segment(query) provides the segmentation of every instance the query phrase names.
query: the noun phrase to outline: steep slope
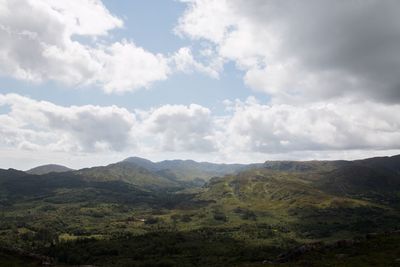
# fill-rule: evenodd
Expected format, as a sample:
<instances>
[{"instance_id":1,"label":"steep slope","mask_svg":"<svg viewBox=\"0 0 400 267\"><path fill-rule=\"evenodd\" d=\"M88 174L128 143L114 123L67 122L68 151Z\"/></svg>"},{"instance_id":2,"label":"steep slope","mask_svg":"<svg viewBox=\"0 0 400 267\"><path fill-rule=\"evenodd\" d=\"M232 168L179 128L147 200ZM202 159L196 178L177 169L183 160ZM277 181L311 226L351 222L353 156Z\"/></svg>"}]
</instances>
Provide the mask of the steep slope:
<instances>
[{"instance_id":1,"label":"steep slope","mask_svg":"<svg viewBox=\"0 0 400 267\"><path fill-rule=\"evenodd\" d=\"M362 199L371 199L383 203L398 205L398 201L400 196L400 174L393 170L385 167L360 165L358 161L357 163L336 169L323 175L316 183L318 187L326 192L340 196L344 196Z\"/></svg>"},{"instance_id":2,"label":"steep slope","mask_svg":"<svg viewBox=\"0 0 400 267\"><path fill-rule=\"evenodd\" d=\"M73 170L69 168L61 165L53 164L46 164L48 165L44 165L36 167L26 171L27 173L32 174L41 175L54 172L56 173L59 172L64 172L71 171Z\"/></svg>"},{"instance_id":3,"label":"steep slope","mask_svg":"<svg viewBox=\"0 0 400 267\"><path fill-rule=\"evenodd\" d=\"M400 155L394 155L396 156L386 157L377 157L354 161L352 162L358 165L369 166L367 167L375 168L384 169L394 174L400 174Z\"/></svg>"}]
</instances>

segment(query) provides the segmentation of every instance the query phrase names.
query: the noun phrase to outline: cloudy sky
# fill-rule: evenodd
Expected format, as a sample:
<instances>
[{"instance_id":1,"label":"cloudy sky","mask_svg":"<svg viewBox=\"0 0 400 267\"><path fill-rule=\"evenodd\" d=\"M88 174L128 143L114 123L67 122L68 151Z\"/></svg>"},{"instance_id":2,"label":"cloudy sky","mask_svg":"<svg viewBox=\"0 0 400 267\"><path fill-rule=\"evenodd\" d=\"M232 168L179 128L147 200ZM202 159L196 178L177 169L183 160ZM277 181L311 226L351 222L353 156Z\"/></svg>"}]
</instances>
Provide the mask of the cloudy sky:
<instances>
[{"instance_id":1,"label":"cloudy sky","mask_svg":"<svg viewBox=\"0 0 400 267\"><path fill-rule=\"evenodd\" d=\"M400 2L393 0L345 0L341 1L319 0L148 0L144 1L100 0L0 0L0 168L11 167L25 169L44 163L57 163L76 168L111 163L133 155L156 160L179 158L218 162L260 162L272 159L350 159L400 153Z\"/></svg>"}]
</instances>

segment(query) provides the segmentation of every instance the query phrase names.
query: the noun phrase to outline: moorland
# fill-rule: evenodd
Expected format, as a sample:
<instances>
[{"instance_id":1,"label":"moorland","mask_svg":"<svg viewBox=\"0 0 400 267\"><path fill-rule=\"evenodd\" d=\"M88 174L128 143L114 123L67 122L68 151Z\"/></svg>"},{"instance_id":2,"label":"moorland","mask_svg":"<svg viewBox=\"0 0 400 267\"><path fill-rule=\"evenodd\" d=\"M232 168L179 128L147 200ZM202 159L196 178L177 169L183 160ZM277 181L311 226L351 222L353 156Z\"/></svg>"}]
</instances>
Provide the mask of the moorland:
<instances>
[{"instance_id":1,"label":"moorland","mask_svg":"<svg viewBox=\"0 0 400 267\"><path fill-rule=\"evenodd\" d=\"M330 266L400 266L400 155L351 161L270 161L254 164L217 164L187 160L174 160L154 162L136 156L110 165L74 170L59 165L46 165L26 171L11 169L0 169L0 266L71 266L82 265L105 266Z\"/></svg>"}]
</instances>

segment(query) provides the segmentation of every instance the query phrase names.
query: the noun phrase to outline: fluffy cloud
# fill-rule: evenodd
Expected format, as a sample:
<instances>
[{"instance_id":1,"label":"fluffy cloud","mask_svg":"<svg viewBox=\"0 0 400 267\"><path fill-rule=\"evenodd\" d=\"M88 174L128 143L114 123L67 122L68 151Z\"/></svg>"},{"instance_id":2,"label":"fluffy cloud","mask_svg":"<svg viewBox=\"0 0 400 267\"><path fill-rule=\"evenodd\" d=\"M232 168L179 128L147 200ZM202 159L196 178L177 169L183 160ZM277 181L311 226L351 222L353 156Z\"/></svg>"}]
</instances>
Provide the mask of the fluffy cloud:
<instances>
[{"instance_id":1,"label":"fluffy cloud","mask_svg":"<svg viewBox=\"0 0 400 267\"><path fill-rule=\"evenodd\" d=\"M115 106L102 107L89 105L64 107L47 102L34 100L14 94L0 95L0 107L8 107L9 110L0 115L0 145L1 149L16 148L22 150L41 150L73 152L130 152L136 154L184 153L188 155L213 153L219 160L228 160L245 154L248 162L257 153L269 158L279 155L289 155L297 153L297 157L312 153L320 153L319 157L326 157L332 153L358 151L383 151L400 150L400 120L399 105L380 104L368 101L362 102L336 101L328 104L320 102L303 106L299 105L278 104L268 105L262 104L252 97L245 101L227 101L227 115L221 117L213 114L209 109L198 105L167 105L152 109L131 111Z\"/></svg>"},{"instance_id":2,"label":"fluffy cloud","mask_svg":"<svg viewBox=\"0 0 400 267\"><path fill-rule=\"evenodd\" d=\"M156 137L160 145L161 150L172 151L178 151L207 152L215 150L214 143L214 128L213 121L210 110L198 105L193 104L188 106L178 105L166 105L146 113L145 113L143 122L147 131L145 131L146 133Z\"/></svg>"},{"instance_id":3,"label":"fluffy cloud","mask_svg":"<svg viewBox=\"0 0 400 267\"><path fill-rule=\"evenodd\" d=\"M18 147L22 149L42 149L78 152L85 151L92 152L106 150L113 150L120 151L126 148L134 145L131 135L132 129L136 124L135 116L125 109L114 106L106 107L102 107L89 105L85 106L76 106L66 107L58 106L48 102L34 100L14 94L0 95L0 106L7 106L11 109L8 113L0 115L0 134L3 146L10 147Z\"/></svg>"},{"instance_id":4,"label":"fluffy cloud","mask_svg":"<svg viewBox=\"0 0 400 267\"><path fill-rule=\"evenodd\" d=\"M222 62L234 62L238 68L244 72L244 83L253 89L267 93L271 102L262 104L251 98L246 101L227 102L230 115L219 119L217 124L225 126L216 130L216 141L220 153L227 156L244 152L268 156L281 154L285 158L306 158L309 154L325 158L329 155L338 155L342 152L360 156L361 151L387 151L399 149L400 131L399 123L400 79L397 72L400 66L400 57L396 50L400 43L399 1L359 1L355 0L347 1L309 0L305 1L241 0L181 0L188 6L175 29L177 34L208 46Z\"/></svg>"},{"instance_id":5,"label":"fluffy cloud","mask_svg":"<svg viewBox=\"0 0 400 267\"><path fill-rule=\"evenodd\" d=\"M400 105L385 105L372 102L346 102L340 101L327 103L315 103L305 106L281 104L267 105L260 104L254 98L250 98L245 102L228 102L228 106L233 114L225 120L226 129L223 133L225 141L238 151L243 151L267 153L280 153L300 151L335 151L358 150L381 150L400 149L399 141L400 137L400 117L399 113Z\"/></svg>"},{"instance_id":6,"label":"fluffy cloud","mask_svg":"<svg viewBox=\"0 0 400 267\"><path fill-rule=\"evenodd\" d=\"M96 106L90 105L65 107L56 105L49 102L33 100L29 98L14 94L0 95L0 107L8 107L8 111L0 115L0 148L15 148L33 150L45 149L52 151L79 152L124 151L152 151L156 152L169 151L199 151L203 152L214 150L212 137L213 131L213 122L211 114L208 109L198 105L183 106L179 105L168 105L146 111L139 111L131 112L126 109L114 106Z\"/></svg>"},{"instance_id":7,"label":"fluffy cloud","mask_svg":"<svg viewBox=\"0 0 400 267\"><path fill-rule=\"evenodd\" d=\"M99 73L98 81L102 84L106 92L120 92L129 91L133 89L147 87L155 81L159 81L167 79L170 69L166 58L160 54L153 54L141 48L136 46L131 42L124 41L115 43L98 53L101 62L104 62L104 66Z\"/></svg>"},{"instance_id":8,"label":"fluffy cloud","mask_svg":"<svg viewBox=\"0 0 400 267\"><path fill-rule=\"evenodd\" d=\"M252 88L266 92L273 96L274 102L313 101L330 98L357 98L398 103L400 99L398 70L400 66L400 57L397 51L400 44L400 20L398 14L400 10L400 2L391 0L381 1L376 0L366 1L330 1L310 0L301 2L293 0L285 1L245 0L185 0L188 7L185 13L181 18L176 30L180 35L188 36L194 40L205 40L213 44L218 54L227 60L234 61L238 67L245 71L245 82Z\"/></svg>"},{"instance_id":9,"label":"fluffy cloud","mask_svg":"<svg viewBox=\"0 0 400 267\"><path fill-rule=\"evenodd\" d=\"M150 86L153 82L166 79L170 71L164 56L151 53L129 41L125 40L109 44L106 38L111 30L122 27L123 21L108 12L100 0L66 1L47 0L43 1L35 0L1 0L0 13L0 74L11 76L17 79L29 80L38 82L52 80L75 86L94 84L98 85L108 92L122 92ZM88 41L79 41L80 37L84 37Z\"/></svg>"},{"instance_id":10,"label":"fluffy cloud","mask_svg":"<svg viewBox=\"0 0 400 267\"><path fill-rule=\"evenodd\" d=\"M170 59L176 71L186 73L191 73L195 71L205 74L213 78L218 78L219 74L222 70L223 66L223 62L222 58L215 54L211 51L206 49L202 51L201 55L204 57L208 64L204 64L199 61L194 59L191 49L187 47L183 47L178 50Z\"/></svg>"}]
</instances>

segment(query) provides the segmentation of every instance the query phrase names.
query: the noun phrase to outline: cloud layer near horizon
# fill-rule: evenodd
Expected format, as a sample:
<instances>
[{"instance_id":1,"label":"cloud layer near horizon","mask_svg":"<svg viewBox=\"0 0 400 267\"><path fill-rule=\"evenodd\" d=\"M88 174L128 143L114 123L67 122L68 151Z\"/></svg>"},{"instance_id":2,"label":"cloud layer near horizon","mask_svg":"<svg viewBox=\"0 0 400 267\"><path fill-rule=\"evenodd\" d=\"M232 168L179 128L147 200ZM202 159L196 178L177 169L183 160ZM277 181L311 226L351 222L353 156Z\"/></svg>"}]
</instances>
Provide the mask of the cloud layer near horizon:
<instances>
[{"instance_id":1,"label":"cloud layer near horizon","mask_svg":"<svg viewBox=\"0 0 400 267\"><path fill-rule=\"evenodd\" d=\"M197 105L165 105L154 109L130 111L116 106L98 106L90 105L65 107L42 101L38 101L15 94L0 95L0 107L6 107L10 110L0 116L0 144L3 149L16 147L23 150L39 150L92 153L129 152L133 154L174 152L181 153L215 153L226 156L230 154L247 154L255 153L278 154L293 152L310 151L382 150L400 149L400 120L399 105L386 105L369 102L334 102L327 104L316 103L303 107L284 104L266 105L258 103L253 97L244 102L238 100L234 102L226 101L227 116L215 116L208 108Z\"/></svg>"}]
</instances>

